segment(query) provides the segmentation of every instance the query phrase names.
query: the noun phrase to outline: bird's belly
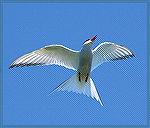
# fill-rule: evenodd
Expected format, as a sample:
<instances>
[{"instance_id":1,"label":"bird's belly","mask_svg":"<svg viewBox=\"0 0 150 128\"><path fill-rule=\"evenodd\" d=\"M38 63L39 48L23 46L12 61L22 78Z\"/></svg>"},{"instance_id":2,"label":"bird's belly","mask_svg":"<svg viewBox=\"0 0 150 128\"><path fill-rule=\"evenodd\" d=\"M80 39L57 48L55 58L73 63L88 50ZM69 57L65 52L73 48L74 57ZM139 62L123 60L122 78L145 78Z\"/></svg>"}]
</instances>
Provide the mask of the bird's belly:
<instances>
[{"instance_id":1,"label":"bird's belly","mask_svg":"<svg viewBox=\"0 0 150 128\"><path fill-rule=\"evenodd\" d=\"M80 64L79 62L78 76L80 82L83 81L87 82L88 78L90 74L91 66L91 59L87 56L82 58Z\"/></svg>"},{"instance_id":2,"label":"bird's belly","mask_svg":"<svg viewBox=\"0 0 150 128\"><path fill-rule=\"evenodd\" d=\"M87 65L83 65L85 66L82 66L79 72L79 81L87 81L89 74L88 70L88 66Z\"/></svg>"}]
</instances>

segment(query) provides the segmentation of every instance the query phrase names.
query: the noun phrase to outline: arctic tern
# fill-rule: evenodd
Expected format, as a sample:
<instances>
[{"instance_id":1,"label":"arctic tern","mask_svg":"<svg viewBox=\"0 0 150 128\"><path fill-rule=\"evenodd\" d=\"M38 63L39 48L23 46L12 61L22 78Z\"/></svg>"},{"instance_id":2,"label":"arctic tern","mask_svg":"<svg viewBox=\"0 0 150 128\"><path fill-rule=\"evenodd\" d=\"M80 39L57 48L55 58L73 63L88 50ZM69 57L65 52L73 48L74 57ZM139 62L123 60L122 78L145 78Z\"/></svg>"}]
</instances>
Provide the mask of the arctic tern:
<instances>
[{"instance_id":1,"label":"arctic tern","mask_svg":"<svg viewBox=\"0 0 150 128\"><path fill-rule=\"evenodd\" d=\"M98 93L93 81L90 77L90 73L96 68L103 63L106 62L125 59L129 58L134 56L133 52L132 52L127 48L126 47L109 42L105 42L100 44L93 50L92 49L92 45L93 43L96 39L97 35L89 39L88 39L84 42L82 47L80 51L78 51L72 50L62 45L50 45L34 51L24 55L15 60L10 66L10 68L22 66L26 66L45 65L51 65L53 64L63 66L67 68L72 69L76 71L76 73L57 87L53 92L58 91L70 91L75 92L80 94L83 93L83 94L96 99L103 107L103 104L99 94Z\"/></svg>"}]
</instances>

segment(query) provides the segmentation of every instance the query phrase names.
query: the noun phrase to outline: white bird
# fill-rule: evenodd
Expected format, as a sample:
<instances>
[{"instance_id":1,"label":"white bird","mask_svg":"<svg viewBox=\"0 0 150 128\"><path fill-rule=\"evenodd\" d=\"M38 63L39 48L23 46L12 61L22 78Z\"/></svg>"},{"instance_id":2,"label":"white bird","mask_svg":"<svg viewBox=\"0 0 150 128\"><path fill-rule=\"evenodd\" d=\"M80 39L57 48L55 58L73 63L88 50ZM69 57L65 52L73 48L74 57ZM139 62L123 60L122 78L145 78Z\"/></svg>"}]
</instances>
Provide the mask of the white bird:
<instances>
[{"instance_id":1,"label":"white bird","mask_svg":"<svg viewBox=\"0 0 150 128\"><path fill-rule=\"evenodd\" d=\"M52 45L46 46L43 48L36 50L25 55L15 60L10 66L10 68L21 66L44 65L51 65L53 64L63 66L70 69L76 70L78 72L58 86L53 92L56 91L70 91L86 95L89 97L95 98L103 107L103 105L102 101L97 91L93 81L90 77L90 73L96 68L103 63L106 62L117 60L124 59L131 57L135 56L134 55L130 50L122 46L110 42L106 42L99 44L93 51L92 49L92 45L96 38L96 36L92 37L92 38L85 41L80 51L75 51L63 46L64 45Z\"/></svg>"}]
</instances>

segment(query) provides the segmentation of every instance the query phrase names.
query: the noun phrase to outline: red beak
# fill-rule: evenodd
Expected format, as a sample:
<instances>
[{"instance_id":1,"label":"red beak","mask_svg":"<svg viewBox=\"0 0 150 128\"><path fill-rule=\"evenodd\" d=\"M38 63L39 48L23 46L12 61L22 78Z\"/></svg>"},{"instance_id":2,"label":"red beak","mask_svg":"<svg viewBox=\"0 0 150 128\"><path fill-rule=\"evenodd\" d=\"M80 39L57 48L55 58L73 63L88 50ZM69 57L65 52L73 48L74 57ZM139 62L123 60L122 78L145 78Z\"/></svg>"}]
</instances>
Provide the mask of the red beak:
<instances>
[{"instance_id":1,"label":"red beak","mask_svg":"<svg viewBox=\"0 0 150 128\"><path fill-rule=\"evenodd\" d=\"M91 40L92 42L95 41L96 37L97 39L97 35L95 35L95 36L91 38Z\"/></svg>"}]
</instances>

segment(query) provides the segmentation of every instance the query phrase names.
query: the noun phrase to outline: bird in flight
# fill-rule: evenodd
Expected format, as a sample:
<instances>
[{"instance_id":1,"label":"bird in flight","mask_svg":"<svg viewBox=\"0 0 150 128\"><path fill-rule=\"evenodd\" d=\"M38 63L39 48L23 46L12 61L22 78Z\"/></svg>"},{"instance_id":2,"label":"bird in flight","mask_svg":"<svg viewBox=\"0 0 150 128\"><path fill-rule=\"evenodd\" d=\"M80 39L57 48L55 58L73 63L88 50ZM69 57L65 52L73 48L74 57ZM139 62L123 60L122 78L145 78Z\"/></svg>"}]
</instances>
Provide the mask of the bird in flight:
<instances>
[{"instance_id":1,"label":"bird in flight","mask_svg":"<svg viewBox=\"0 0 150 128\"><path fill-rule=\"evenodd\" d=\"M53 64L63 66L67 68L72 69L76 71L76 73L68 79L66 80L53 90L53 92L58 91L66 91L71 92L69 91L75 92L81 94L81 93L87 96L97 100L103 106L102 100L101 99L99 93L98 93L93 81L90 77L90 73L96 68L103 63L112 61L126 59L134 56L133 52L132 52L127 48L110 42L106 42L99 44L93 51L92 49L92 45L93 43L96 39L97 35L89 39L88 39L84 42L82 47L80 51L78 51L72 50L62 45L50 45L34 51L24 55L15 60L10 66L10 68L22 66L26 66L45 65L51 65Z\"/></svg>"}]
</instances>

